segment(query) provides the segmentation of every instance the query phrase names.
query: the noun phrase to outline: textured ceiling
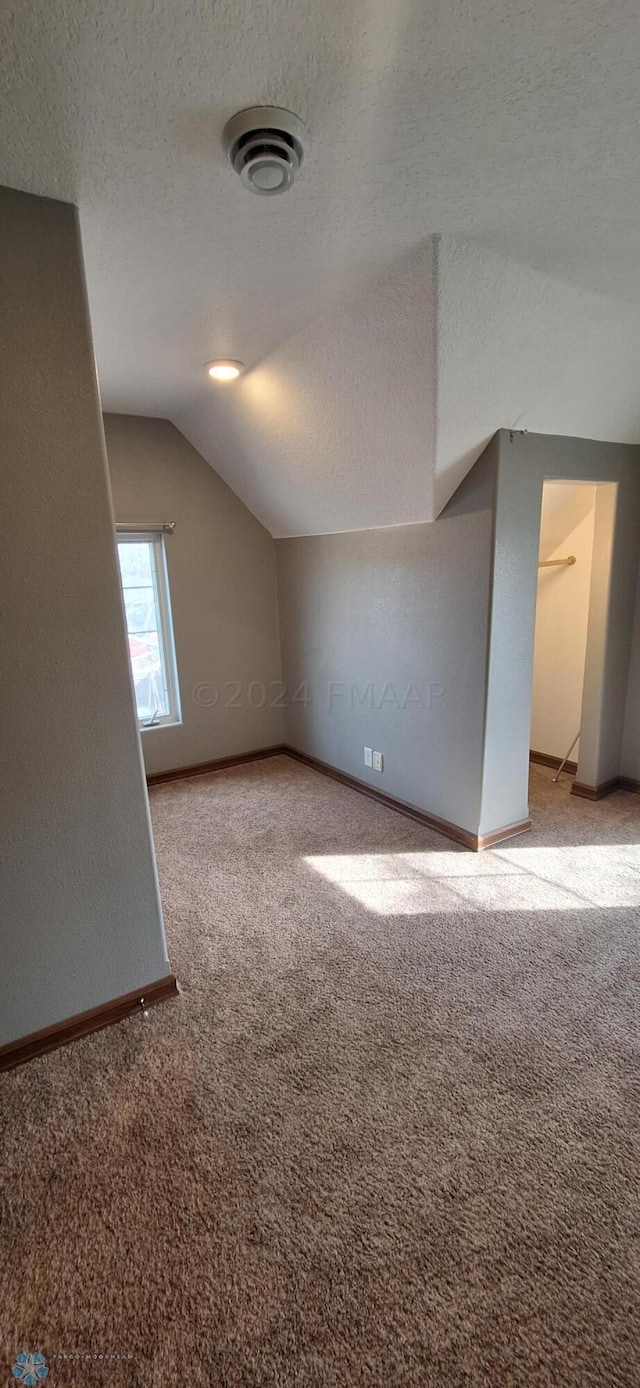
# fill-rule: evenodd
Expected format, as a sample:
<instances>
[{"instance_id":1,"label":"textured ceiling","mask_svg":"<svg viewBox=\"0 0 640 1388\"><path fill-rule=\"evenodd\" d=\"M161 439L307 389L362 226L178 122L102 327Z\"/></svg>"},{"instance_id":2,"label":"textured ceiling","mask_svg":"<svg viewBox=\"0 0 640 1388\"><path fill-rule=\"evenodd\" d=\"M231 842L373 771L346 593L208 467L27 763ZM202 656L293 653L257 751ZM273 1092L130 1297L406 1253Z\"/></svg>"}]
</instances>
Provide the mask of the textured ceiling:
<instances>
[{"instance_id":1,"label":"textured ceiling","mask_svg":"<svg viewBox=\"0 0 640 1388\"><path fill-rule=\"evenodd\" d=\"M469 244L443 237L437 248L436 278L437 286L436 330L437 396L434 514L438 514L497 427L630 443L640 442L640 306L581 289Z\"/></svg>"},{"instance_id":2,"label":"textured ceiling","mask_svg":"<svg viewBox=\"0 0 640 1388\"><path fill-rule=\"evenodd\" d=\"M0 79L3 95L0 182L79 203L100 382L106 407L179 418L185 428L217 439L214 461L248 500L260 455L251 451L236 407L220 404L202 373L202 362L216 354L240 357L252 369L298 340L314 320L342 314L342 304L440 232L474 242L586 290L640 304L639 10L634 0L432 0L241 0L5 0L0 21ZM245 105L264 102L288 105L309 124L313 145L293 192L276 200L251 197L225 164L219 137L227 117ZM278 488L268 477L258 479L265 496L263 514L291 528L306 528L308 497L287 517ZM339 477L332 463L327 475L355 496L367 474L353 437ZM321 347L317 390L349 371ZM415 518L422 518L424 487L415 455L407 487L414 486ZM454 454L470 458L483 432L475 426L471 442L453 440ZM399 460L388 457L382 492L393 496ZM403 351L388 364L397 381L410 369ZM395 514L382 498L376 523L394 523ZM324 409L316 398L308 412L324 429ZM457 409L465 409L466 381L459 379ZM344 435L339 431L327 446L336 457ZM509 420L497 416L487 423L488 432Z\"/></svg>"},{"instance_id":3,"label":"textured ceiling","mask_svg":"<svg viewBox=\"0 0 640 1388\"><path fill-rule=\"evenodd\" d=\"M640 442L640 307L574 287L468 243L441 236L404 257L339 307L334 306L284 343L230 388L206 393L178 414L175 423L276 536L322 533L434 520L497 428L512 427L533 432L629 442Z\"/></svg>"}]
</instances>

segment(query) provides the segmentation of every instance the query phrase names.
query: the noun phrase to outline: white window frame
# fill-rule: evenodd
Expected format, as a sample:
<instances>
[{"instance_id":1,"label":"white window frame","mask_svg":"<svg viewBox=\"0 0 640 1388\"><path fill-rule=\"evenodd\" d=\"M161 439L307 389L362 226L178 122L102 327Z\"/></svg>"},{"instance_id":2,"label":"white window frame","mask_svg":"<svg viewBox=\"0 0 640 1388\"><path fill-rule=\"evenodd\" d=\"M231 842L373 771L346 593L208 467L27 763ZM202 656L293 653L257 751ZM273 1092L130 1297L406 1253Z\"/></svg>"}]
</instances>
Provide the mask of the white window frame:
<instances>
[{"instance_id":1,"label":"white window frame","mask_svg":"<svg viewBox=\"0 0 640 1388\"><path fill-rule=\"evenodd\" d=\"M182 722L172 617L164 536L161 531L118 529L116 537L118 547L124 543L143 543L152 545L152 578L155 599L160 620L161 661L169 711L166 715L160 715L150 720L137 719L141 732L147 732L157 728L178 725ZM127 638L127 652L130 660L128 645L129 635L125 613L125 626Z\"/></svg>"}]
</instances>

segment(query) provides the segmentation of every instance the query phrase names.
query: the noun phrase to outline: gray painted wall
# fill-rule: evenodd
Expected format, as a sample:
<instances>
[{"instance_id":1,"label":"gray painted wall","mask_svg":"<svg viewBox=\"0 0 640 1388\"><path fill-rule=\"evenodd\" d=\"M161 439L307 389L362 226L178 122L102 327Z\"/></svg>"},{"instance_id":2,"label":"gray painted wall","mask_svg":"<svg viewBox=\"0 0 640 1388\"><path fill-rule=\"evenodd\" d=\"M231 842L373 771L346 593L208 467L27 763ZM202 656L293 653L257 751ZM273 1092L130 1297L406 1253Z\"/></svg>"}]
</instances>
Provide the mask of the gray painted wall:
<instances>
[{"instance_id":1,"label":"gray painted wall","mask_svg":"<svg viewBox=\"0 0 640 1388\"><path fill-rule=\"evenodd\" d=\"M275 543L271 536L177 429L167 420L107 414L104 421L116 519L125 522L174 520L177 529L165 542L183 719L181 725L143 730L142 741L146 770L151 773L219 758L282 742L284 733L277 609Z\"/></svg>"},{"instance_id":2,"label":"gray painted wall","mask_svg":"<svg viewBox=\"0 0 640 1388\"><path fill-rule=\"evenodd\" d=\"M485 672L492 536L492 516L497 450L493 441L436 523L277 541L283 679L287 685L286 740L293 746L433 814L476 832L480 808ZM384 752L384 773L368 770L363 763L364 745ZM308 705L294 697L305 680L310 700ZM373 692L373 708L363 695L368 685Z\"/></svg>"},{"instance_id":3,"label":"gray painted wall","mask_svg":"<svg viewBox=\"0 0 640 1388\"><path fill-rule=\"evenodd\" d=\"M485 833L528 817L528 756L538 543L543 479L565 479L618 484L608 609L609 617L602 704L597 709L592 699L587 727L583 724L578 770L578 779L594 785L624 772L622 749L640 534L640 449L634 446L531 434L512 434L503 430L498 436L499 457L496 505L496 537L491 615L486 735L480 832ZM584 685L597 692L597 664L601 659L602 616L600 612L596 631L590 617ZM594 545L594 555L602 548L604 531Z\"/></svg>"},{"instance_id":4,"label":"gray painted wall","mask_svg":"<svg viewBox=\"0 0 640 1388\"><path fill-rule=\"evenodd\" d=\"M640 741L637 712L640 701L640 615L630 678L629 667L640 536L640 449L631 446L502 432L493 439L439 520L431 525L277 541L283 676L289 692L284 734L292 746L471 832L485 834L527 819L532 670L541 499L544 478L617 484L617 500L609 581L608 533L611 487L598 489L598 561L593 564L598 595L590 619L585 688L592 682L584 713L579 778L595 785L619 774L640 777ZM382 775L363 766L364 745L383 751L386 766ZM293 697L303 680L308 684L309 704ZM406 702L406 689L414 684L421 700ZM367 685L374 689L373 708L362 700Z\"/></svg>"},{"instance_id":5,"label":"gray painted wall","mask_svg":"<svg viewBox=\"0 0 640 1388\"><path fill-rule=\"evenodd\" d=\"M159 900L144 781L125 644L104 445L86 301L77 213L73 206L0 189L0 233L4 274L0 335L4 346L0 390L3 539L1 549L4 773L0 812L8 859L3 880L0 987L0 1045L162 978L169 972Z\"/></svg>"},{"instance_id":6,"label":"gray painted wall","mask_svg":"<svg viewBox=\"0 0 640 1388\"><path fill-rule=\"evenodd\" d=\"M625 722L621 763L621 774L635 780L640 781L640 567L636 595L636 603L626 707Z\"/></svg>"}]
</instances>

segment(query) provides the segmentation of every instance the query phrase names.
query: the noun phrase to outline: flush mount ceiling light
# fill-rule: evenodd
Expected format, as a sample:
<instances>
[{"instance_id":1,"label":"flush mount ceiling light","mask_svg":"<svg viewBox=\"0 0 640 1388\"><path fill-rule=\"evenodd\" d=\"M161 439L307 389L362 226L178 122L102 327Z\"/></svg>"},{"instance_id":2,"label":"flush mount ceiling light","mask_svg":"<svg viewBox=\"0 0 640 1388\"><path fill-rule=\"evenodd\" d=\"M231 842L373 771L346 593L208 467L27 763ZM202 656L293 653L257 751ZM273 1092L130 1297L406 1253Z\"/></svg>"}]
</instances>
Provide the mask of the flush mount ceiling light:
<instances>
[{"instance_id":1,"label":"flush mount ceiling light","mask_svg":"<svg viewBox=\"0 0 640 1388\"><path fill-rule=\"evenodd\" d=\"M302 121L290 111L274 107L257 107L241 111L228 122L223 133L223 145L232 166L239 175L244 186L260 196L271 196L282 193L291 187L303 161L309 142L309 135Z\"/></svg>"},{"instance_id":2,"label":"flush mount ceiling light","mask_svg":"<svg viewBox=\"0 0 640 1388\"><path fill-rule=\"evenodd\" d=\"M216 359L205 364L209 375L212 379L222 382L228 382L238 377L243 368L243 362L230 359Z\"/></svg>"}]
</instances>

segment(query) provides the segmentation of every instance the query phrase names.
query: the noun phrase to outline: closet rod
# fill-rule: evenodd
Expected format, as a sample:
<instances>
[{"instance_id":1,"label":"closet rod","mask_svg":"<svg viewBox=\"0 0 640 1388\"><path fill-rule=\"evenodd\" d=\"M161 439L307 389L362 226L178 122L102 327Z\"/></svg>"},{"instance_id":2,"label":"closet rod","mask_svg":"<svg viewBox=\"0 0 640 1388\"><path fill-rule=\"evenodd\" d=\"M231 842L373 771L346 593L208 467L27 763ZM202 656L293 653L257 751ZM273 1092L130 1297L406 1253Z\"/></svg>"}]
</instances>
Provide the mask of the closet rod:
<instances>
[{"instance_id":1,"label":"closet rod","mask_svg":"<svg viewBox=\"0 0 640 1388\"><path fill-rule=\"evenodd\" d=\"M565 559L561 559L544 561L539 561L538 567L565 566L574 565L577 561L575 555L571 555Z\"/></svg>"},{"instance_id":2,"label":"closet rod","mask_svg":"<svg viewBox=\"0 0 640 1388\"><path fill-rule=\"evenodd\" d=\"M143 532L154 532L173 533L176 524L174 521L166 522L145 523L141 522L129 523L116 522L116 531L121 532L130 532L134 533Z\"/></svg>"}]
</instances>

